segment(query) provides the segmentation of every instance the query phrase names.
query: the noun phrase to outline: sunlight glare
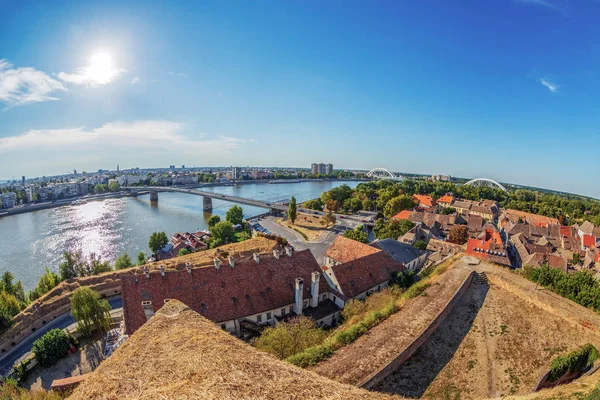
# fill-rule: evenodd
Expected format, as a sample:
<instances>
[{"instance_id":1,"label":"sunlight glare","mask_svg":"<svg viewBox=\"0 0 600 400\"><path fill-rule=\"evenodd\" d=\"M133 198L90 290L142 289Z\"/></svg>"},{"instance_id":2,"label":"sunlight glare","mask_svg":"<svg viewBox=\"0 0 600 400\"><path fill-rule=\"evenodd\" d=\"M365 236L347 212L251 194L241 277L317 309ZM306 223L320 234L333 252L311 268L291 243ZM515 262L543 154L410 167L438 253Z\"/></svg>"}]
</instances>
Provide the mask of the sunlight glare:
<instances>
[{"instance_id":1,"label":"sunlight glare","mask_svg":"<svg viewBox=\"0 0 600 400\"><path fill-rule=\"evenodd\" d=\"M90 63L87 69L86 74L89 80L97 84L105 84L110 82L118 74L118 70L114 69L112 57L109 53L99 52L92 55L90 59Z\"/></svg>"}]
</instances>

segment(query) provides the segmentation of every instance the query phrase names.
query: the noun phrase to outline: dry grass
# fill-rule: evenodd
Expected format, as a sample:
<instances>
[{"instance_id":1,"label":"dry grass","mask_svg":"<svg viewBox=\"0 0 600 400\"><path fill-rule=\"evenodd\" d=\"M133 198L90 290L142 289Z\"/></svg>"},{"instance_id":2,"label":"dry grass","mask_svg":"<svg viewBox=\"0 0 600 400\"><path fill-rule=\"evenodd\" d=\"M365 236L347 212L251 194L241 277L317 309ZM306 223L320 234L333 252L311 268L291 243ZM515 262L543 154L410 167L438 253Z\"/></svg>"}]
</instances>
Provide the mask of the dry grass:
<instances>
[{"instance_id":1,"label":"dry grass","mask_svg":"<svg viewBox=\"0 0 600 400\"><path fill-rule=\"evenodd\" d=\"M306 235L309 241L317 241L321 239L323 235L328 233L329 229L319 223L320 218L313 216L306 215L300 214L293 225L289 219L284 221L279 217L275 222L289 229L297 230L301 232Z\"/></svg>"},{"instance_id":2,"label":"dry grass","mask_svg":"<svg viewBox=\"0 0 600 400\"><path fill-rule=\"evenodd\" d=\"M0 400L59 400L63 398L55 392L48 392L41 390L32 390L32 391L15 387L10 385L0 385Z\"/></svg>"},{"instance_id":3,"label":"dry grass","mask_svg":"<svg viewBox=\"0 0 600 400\"><path fill-rule=\"evenodd\" d=\"M348 385L340 384L280 361L269 355L256 350L225 332L178 301L172 301L165 306L92 374L90 378L73 392L72 399L282 399L399 399L388 395L368 392Z\"/></svg>"}]
</instances>

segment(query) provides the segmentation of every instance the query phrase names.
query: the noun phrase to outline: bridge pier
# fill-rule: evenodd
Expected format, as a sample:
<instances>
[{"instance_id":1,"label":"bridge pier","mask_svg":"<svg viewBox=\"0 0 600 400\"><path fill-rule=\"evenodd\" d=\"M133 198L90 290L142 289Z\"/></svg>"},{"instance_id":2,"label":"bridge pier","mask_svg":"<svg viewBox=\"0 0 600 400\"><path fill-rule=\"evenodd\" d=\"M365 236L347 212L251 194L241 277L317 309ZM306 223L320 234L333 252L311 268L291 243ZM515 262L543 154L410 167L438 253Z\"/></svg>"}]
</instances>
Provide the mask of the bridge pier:
<instances>
[{"instance_id":1,"label":"bridge pier","mask_svg":"<svg viewBox=\"0 0 600 400\"><path fill-rule=\"evenodd\" d=\"M150 201L153 202L158 202L158 191L150 191Z\"/></svg>"},{"instance_id":2,"label":"bridge pier","mask_svg":"<svg viewBox=\"0 0 600 400\"><path fill-rule=\"evenodd\" d=\"M212 212L212 198L205 196L203 196L203 211L208 212Z\"/></svg>"}]
</instances>

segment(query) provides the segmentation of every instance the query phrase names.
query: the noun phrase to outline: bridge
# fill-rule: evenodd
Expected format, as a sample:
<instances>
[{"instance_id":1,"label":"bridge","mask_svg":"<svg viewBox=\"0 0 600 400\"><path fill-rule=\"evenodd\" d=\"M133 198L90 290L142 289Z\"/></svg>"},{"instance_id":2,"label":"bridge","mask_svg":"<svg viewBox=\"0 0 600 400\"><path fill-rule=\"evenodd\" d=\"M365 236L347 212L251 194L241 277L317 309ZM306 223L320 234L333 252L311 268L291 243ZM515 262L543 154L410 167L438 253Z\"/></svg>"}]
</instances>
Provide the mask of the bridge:
<instances>
[{"instance_id":1,"label":"bridge","mask_svg":"<svg viewBox=\"0 0 600 400\"><path fill-rule=\"evenodd\" d=\"M366 174L368 178L379 179L398 180L402 180L405 179L401 176L397 176L392 172L385 168L374 168Z\"/></svg>"},{"instance_id":2,"label":"bridge","mask_svg":"<svg viewBox=\"0 0 600 400\"><path fill-rule=\"evenodd\" d=\"M122 189L139 194L149 193L151 202L158 202L158 192L180 192L203 197L203 211L212 211L212 199L217 199L230 202L258 207L268 209L273 212L287 211L288 206L280 203L272 203L259 200L249 199L235 196L231 196L212 192L195 189L190 189L183 187L165 187L143 186L138 187L134 186L123 186Z\"/></svg>"},{"instance_id":3,"label":"bridge","mask_svg":"<svg viewBox=\"0 0 600 400\"><path fill-rule=\"evenodd\" d=\"M498 188L505 192L508 190L504 187L504 186L497 182L493 180L486 178L476 178L465 183L465 185L478 186L486 186L491 187Z\"/></svg>"}]
</instances>

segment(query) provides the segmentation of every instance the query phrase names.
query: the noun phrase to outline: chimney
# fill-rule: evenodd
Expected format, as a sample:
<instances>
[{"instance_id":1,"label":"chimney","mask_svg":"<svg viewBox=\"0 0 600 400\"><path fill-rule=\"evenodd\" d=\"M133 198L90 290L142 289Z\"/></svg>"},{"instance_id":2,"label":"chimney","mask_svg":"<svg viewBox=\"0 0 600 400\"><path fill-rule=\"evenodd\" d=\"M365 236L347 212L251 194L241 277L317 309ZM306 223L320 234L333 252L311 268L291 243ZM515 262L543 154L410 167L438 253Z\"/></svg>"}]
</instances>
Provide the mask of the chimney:
<instances>
[{"instance_id":1,"label":"chimney","mask_svg":"<svg viewBox=\"0 0 600 400\"><path fill-rule=\"evenodd\" d=\"M287 246L286 249L286 254L290 257L292 257L293 251L294 251L292 246Z\"/></svg>"},{"instance_id":2,"label":"chimney","mask_svg":"<svg viewBox=\"0 0 600 400\"><path fill-rule=\"evenodd\" d=\"M297 315L301 315L302 314L303 304L303 279L301 278L296 278L295 283L295 300L294 311Z\"/></svg>"},{"instance_id":3,"label":"chimney","mask_svg":"<svg viewBox=\"0 0 600 400\"><path fill-rule=\"evenodd\" d=\"M144 267L144 272L146 276L147 280L148 279L150 278L150 274L149 267L147 266Z\"/></svg>"},{"instance_id":4,"label":"chimney","mask_svg":"<svg viewBox=\"0 0 600 400\"><path fill-rule=\"evenodd\" d=\"M280 254L278 249L274 249L273 252L273 256L276 258L274 259L279 259Z\"/></svg>"},{"instance_id":5,"label":"chimney","mask_svg":"<svg viewBox=\"0 0 600 400\"><path fill-rule=\"evenodd\" d=\"M318 306L319 298L319 289L320 273L316 271L311 274L311 298L310 303L311 307L316 307Z\"/></svg>"},{"instance_id":6,"label":"chimney","mask_svg":"<svg viewBox=\"0 0 600 400\"><path fill-rule=\"evenodd\" d=\"M191 263L187 262L186 265L187 272L190 274L192 274L192 268Z\"/></svg>"},{"instance_id":7,"label":"chimney","mask_svg":"<svg viewBox=\"0 0 600 400\"><path fill-rule=\"evenodd\" d=\"M258 253L253 253L253 257L254 261L258 264L260 262L260 258Z\"/></svg>"},{"instance_id":8,"label":"chimney","mask_svg":"<svg viewBox=\"0 0 600 400\"><path fill-rule=\"evenodd\" d=\"M214 258L214 263L215 267L217 270L220 269L220 262L219 258Z\"/></svg>"},{"instance_id":9,"label":"chimney","mask_svg":"<svg viewBox=\"0 0 600 400\"><path fill-rule=\"evenodd\" d=\"M165 267L164 265L160 265L159 269L160 269L161 276L163 276L164 278L165 274Z\"/></svg>"},{"instance_id":10,"label":"chimney","mask_svg":"<svg viewBox=\"0 0 600 400\"><path fill-rule=\"evenodd\" d=\"M234 260L233 256L229 256L228 260L231 267L233 268L235 265L235 258Z\"/></svg>"}]
</instances>

